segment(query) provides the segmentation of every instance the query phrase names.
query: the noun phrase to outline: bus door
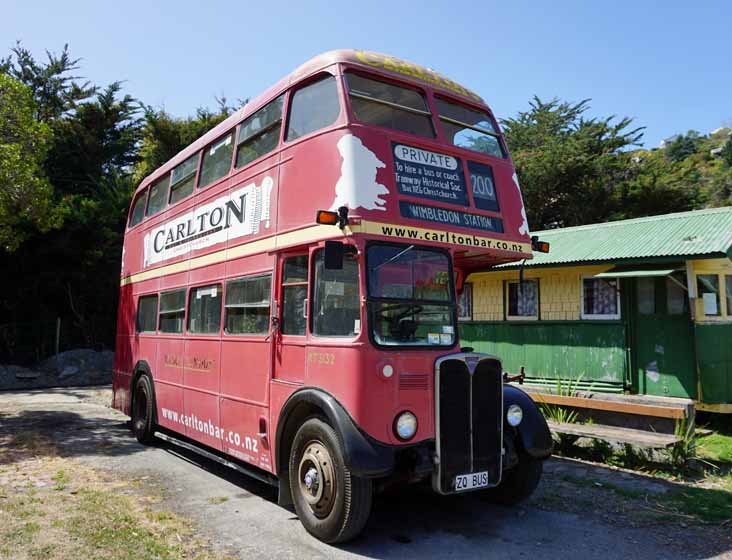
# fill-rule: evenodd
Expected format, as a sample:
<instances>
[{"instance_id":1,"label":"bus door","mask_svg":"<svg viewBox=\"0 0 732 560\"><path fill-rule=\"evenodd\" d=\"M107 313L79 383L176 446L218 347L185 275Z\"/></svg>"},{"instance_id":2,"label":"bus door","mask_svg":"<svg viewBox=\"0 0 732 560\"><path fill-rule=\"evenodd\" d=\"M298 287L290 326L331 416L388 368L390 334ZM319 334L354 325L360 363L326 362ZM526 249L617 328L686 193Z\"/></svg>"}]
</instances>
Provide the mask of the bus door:
<instances>
[{"instance_id":1,"label":"bus door","mask_svg":"<svg viewBox=\"0 0 732 560\"><path fill-rule=\"evenodd\" d=\"M216 449L222 449L219 414L220 354L221 342L220 331L223 294L223 286L219 281L190 287L188 294L188 308L185 344L184 382L184 409L187 417L186 428L187 436Z\"/></svg>"},{"instance_id":2,"label":"bus door","mask_svg":"<svg viewBox=\"0 0 732 560\"><path fill-rule=\"evenodd\" d=\"M270 316L272 293L272 271L244 276L227 281L225 289L223 336L221 355L221 388L220 411L223 433L223 451L271 472L271 460L267 426L272 347L271 341Z\"/></svg>"},{"instance_id":3,"label":"bus door","mask_svg":"<svg viewBox=\"0 0 732 560\"><path fill-rule=\"evenodd\" d=\"M277 294L279 327L274 338L274 351L273 378L281 381L303 383L306 358L306 343L308 292L308 256L306 252L297 254L289 254L281 255L279 259L278 276L278 289Z\"/></svg>"}]
</instances>

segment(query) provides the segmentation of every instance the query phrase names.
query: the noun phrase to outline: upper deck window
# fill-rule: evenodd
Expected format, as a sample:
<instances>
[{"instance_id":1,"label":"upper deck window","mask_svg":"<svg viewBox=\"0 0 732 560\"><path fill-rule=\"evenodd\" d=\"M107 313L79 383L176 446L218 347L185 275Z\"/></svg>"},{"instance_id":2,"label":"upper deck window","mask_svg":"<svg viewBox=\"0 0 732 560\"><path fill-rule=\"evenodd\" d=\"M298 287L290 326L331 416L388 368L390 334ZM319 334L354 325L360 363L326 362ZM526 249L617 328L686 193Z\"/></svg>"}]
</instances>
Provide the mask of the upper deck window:
<instances>
[{"instance_id":1,"label":"upper deck window","mask_svg":"<svg viewBox=\"0 0 732 560\"><path fill-rule=\"evenodd\" d=\"M335 77L327 76L296 91L290 100L289 119L286 140L291 141L332 124L339 116L340 108Z\"/></svg>"},{"instance_id":2,"label":"upper deck window","mask_svg":"<svg viewBox=\"0 0 732 560\"><path fill-rule=\"evenodd\" d=\"M203 153L203 159L199 176L199 188L205 187L228 174L231 167L231 163L233 151L234 132L232 131L209 146Z\"/></svg>"},{"instance_id":3,"label":"upper deck window","mask_svg":"<svg viewBox=\"0 0 732 560\"><path fill-rule=\"evenodd\" d=\"M146 214L146 216L152 216L164 209L167 202L170 176L167 173L165 176L157 180L150 188L150 194Z\"/></svg>"},{"instance_id":4,"label":"upper deck window","mask_svg":"<svg viewBox=\"0 0 732 560\"><path fill-rule=\"evenodd\" d=\"M505 154L501 145L498 133L490 117L487 113L436 97L435 101L442 126L449 141L456 146L483 153L496 157L504 158Z\"/></svg>"},{"instance_id":5,"label":"upper deck window","mask_svg":"<svg viewBox=\"0 0 732 560\"><path fill-rule=\"evenodd\" d=\"M193 192L198 161L198 152L174 168L171 174L170 203L173 204L181 200L189 195Z\"/></svg>"},{"instance_id":6,"label":"upper deck window","mask_svg":"<svg viewBox=\"0 0 732 560\"><path fill-rule=\"evenodd\" d=\"M239 168L274 150L277 146L279 141L282 119L282 114L284 95L281 95L242 122L240 127L236 161L235 167Z\"/></svg>"},{"instance_id":7,"label":"upper deck window","mask_svg":"<svg viewBox=\"0 0 732 560\"><path fill-rule=\"evenodd\" d=\"M133 227L142 221L144 217L148 191L147 188L138 194L133 204L131 215L130 213L129 227Z\"/></svg>"},{"instance_id":8,"label":"upper deck window","mask_svg":"<svg viewBox=\"0 0 732 560\"><path fill-rule=\"evenodd\" d=\"M430 113L424 97L420 92L362 76L357 74L349 73L346 76L351 106L355 117L363 123L385 127L425 137L434 138L435 134Z\"/></svg>"}]
</instances>

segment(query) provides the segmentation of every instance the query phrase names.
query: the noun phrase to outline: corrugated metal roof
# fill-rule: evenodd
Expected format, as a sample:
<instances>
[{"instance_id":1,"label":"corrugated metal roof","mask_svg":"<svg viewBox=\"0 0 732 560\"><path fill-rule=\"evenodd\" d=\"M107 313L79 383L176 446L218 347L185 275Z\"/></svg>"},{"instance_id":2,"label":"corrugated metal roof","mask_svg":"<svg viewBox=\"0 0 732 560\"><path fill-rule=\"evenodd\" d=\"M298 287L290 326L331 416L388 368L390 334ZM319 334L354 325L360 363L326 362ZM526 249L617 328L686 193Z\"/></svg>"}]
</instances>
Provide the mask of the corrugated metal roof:
<instances>
[{"instance_id":1,"label":"corrugated metal roof","mask_svg":"<svg viewBox=\"0 0 732 560\"><path fill-rule=\"evenodd\" d=\"M551 243L549 254L534 253L534 258L525 262L526 267L567 264L583 264L601 262L650 260L659 258L700 256L725 256L732 248L732 207L724 207L612 222L534 232L542 240ZM515 268L519 263L509 263L495 268Z\"/></svg>"}]
</instances>

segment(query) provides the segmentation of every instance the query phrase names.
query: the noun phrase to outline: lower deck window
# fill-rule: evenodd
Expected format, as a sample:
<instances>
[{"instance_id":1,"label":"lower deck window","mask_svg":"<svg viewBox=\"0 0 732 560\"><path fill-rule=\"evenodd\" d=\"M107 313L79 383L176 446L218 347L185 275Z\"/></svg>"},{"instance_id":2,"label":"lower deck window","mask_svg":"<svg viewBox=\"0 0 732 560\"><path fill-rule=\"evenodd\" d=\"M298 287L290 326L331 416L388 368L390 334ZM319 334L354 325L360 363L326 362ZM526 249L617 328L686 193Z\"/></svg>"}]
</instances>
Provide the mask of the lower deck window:
<instances>
[{"instance_id":1,"label":"lower deck window","mask_svg":"<svg viewBox=\"0 0 732 560\"><path fill-rule=\"evenodd\" d=\"M225 333L230 334L266 334L269 330L271 281L271 275L267 275L236 280L227 283L225 305Z\"/></svg>"},{"instance_id":2,"label":"lower deck window","mask_svg":"<svg viewBox=\"0 0 732 560\"><path fill-rule=\"evenodd\" d=\"M136 322L136 328L137 332L155 332L156 328L156 319L158 298L156 294L155 295L141 296L138 301L137 317Z\"/></svg>"},{"instance_id":3,"label":"lower deck window","mask_svg":"<svg viewBox=\"0 0 732 560\"><path fill-rule=\"evenodd\" d=\"M525 280L522 282L509 282L507 289L507 317L510 319L538 319L539 301L539 289L538 280Z\"/></svg>"},{"instance_id":4,"label":"lower deck window","mask_svg":"<svg viewBox=\"0 0 732 560\"><path fill-rule=\"evenodd\" d=\"M183 289L160 294L160 303L158 325L159 331L165 333L182 333L183 329L185 313L185 290Z\"/></svg>"},{"instance_id":5,"label":"lower deck window","mask_svg":"<svg viewBox=\"0 0 732 560\"><path fill-rule=\"evenodd\" d=\"M582 319L602 319L611 320L620 318L620 309L619 284L617 279L585 278L582 285Z\"/></svg>"},{"instance_id":6,"label":"lower deck window","mask_svg":"<svg viewBox=\"0 0 732 560\"><path fill-rule=\"evenodd\" d=\"M200 287L192 288L190 292L189 299L188 331L191 333L202 334L214 334L220 331L221 305L222 297L220 284L216 284Z\"/></svg>"}]
</instances>

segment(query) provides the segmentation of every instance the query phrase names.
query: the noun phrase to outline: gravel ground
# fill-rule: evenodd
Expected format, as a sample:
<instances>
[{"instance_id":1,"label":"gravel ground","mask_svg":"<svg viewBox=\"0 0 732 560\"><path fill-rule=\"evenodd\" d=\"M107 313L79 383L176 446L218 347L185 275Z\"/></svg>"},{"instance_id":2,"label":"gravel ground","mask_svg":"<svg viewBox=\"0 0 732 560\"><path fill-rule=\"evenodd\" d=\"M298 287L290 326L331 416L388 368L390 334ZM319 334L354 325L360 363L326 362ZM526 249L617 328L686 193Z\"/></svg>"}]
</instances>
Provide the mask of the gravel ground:
<instances>
[{"instance_id":1,"label":"gravel ground","mask_svg":"<svg viewBox=\"0 0 732 560\"><path fill-rule=\"evenodd\" d=\"M684 515L661 508L656 499L675 489L673 484L663 480L574 461L551 458L545 465L545 476L536 494L523 507L508 509L486 503L474 494L442 498L419 486L376 497L370 520L362 537L347 546L333 547L316 541L305 532L291 509L278 507L273 489L168 444L143 447L129 433L126 417L107 407L112 394L108 388L66 389L0 393L0 434L32 429L51 436L63 456L76 458L87 465L138 481L145 490L164 497L159 505L190 518L199 532L223 553L241 557L311 558L444 558L530 558L534 560L572 556L585 559L732 558L732 526L706 526Z\"/></svg>"}]
</instances>

